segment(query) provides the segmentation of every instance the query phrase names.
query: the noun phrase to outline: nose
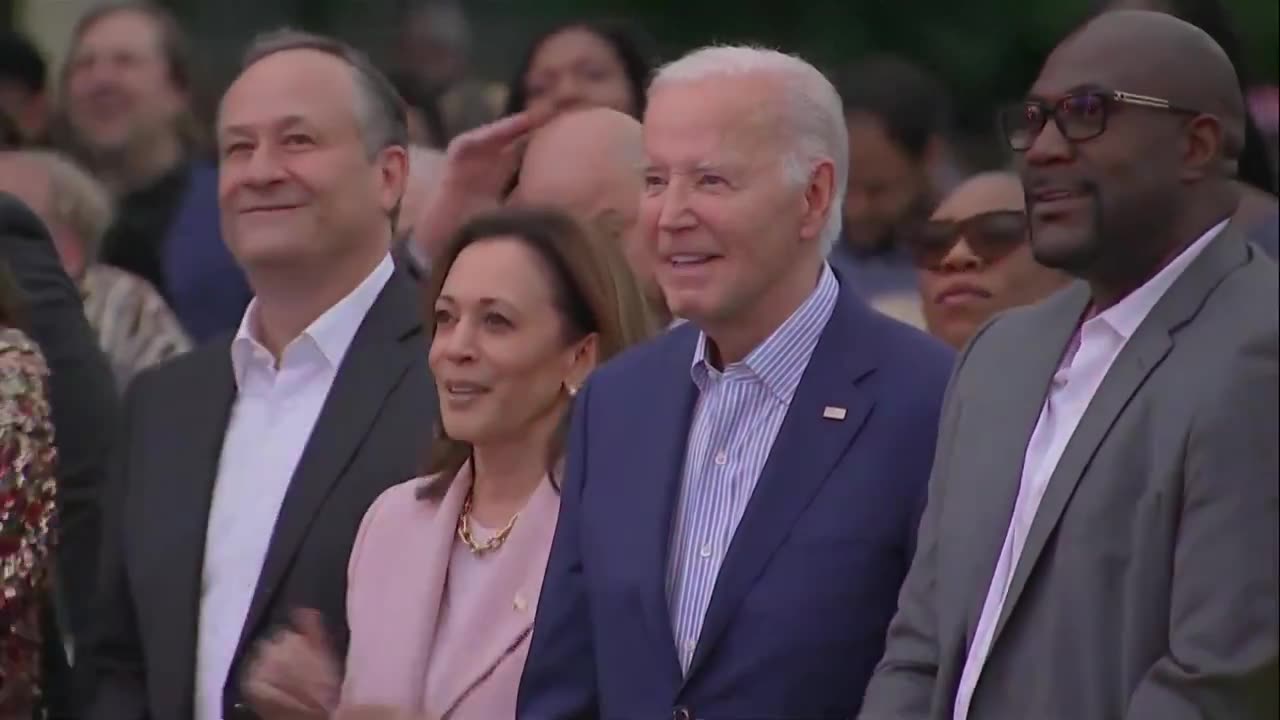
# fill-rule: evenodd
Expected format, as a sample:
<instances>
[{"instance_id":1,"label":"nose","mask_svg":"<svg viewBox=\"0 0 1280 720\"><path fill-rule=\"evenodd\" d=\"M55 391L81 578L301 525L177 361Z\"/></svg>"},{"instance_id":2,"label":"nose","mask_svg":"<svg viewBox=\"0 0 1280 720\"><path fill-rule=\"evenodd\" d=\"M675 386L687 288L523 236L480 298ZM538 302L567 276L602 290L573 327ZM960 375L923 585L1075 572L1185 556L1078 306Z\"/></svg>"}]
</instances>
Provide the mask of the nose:
<instances>
[{"instance_id":1,"label":"nose","mask_svg":"<svg viewBox=\"0 0 1280 720\"><path fill-rule=\"evenodd\" d=\"M245 183L258 187L270 186L275 183L283 181L286 175L284 168L274 147L269 143L261 143L253 149L245 165L242 178Z\"/></svg>"},{"instance_id":2,"label":"nose","mask_svg":"<svg viewBox=\"0 0 1280 720\"><path fill-rule=\"evenodd\" d=\"M568 77L564 77L556 84L552 97L555 108L559 111L570 109L583 105L585 101L585 96L582 92L578 81Z\"/></svg>"},{"instance_id":3,"label":"nose","mask_svg":"<svg viewBox=\"0 0 1280 720\"><path fill-rule=\"evenodd\" d=\"M474 359L476 354L475 339L475 324L467 318L461 318L451 325L438 328L432 341L432 350L441 352L444 358L455 364L465 363Z\"/></svg>"},{"instance_id":4,"label":"nose","mask_svg":"<svg viewBox=\"0 0 1280 720\"><path fill-rule=\"evenodd\" d=\"M973 251L966 239L962 236L943 258L939 268L947 274L979 271L984 265L982 259Z\"/></svg>"},{"instance_id":5,"label":"nose","mask_svg":"<svg viewBox=\"0 0 1280 720\"><path fill-rule=\"evenodd\" d=\"M1073 144L1065 138L1055 121L1051 118L1045 124L1033 140L1032 144L1023 154L1023 161L1030 166L1041 166L1070 161L1073 155Z\"/></svg>"},{"instance_id":6,"label":"nose","mask_svg":"<svg viewBox=\"0 0 1280 720\"><path fill-rule=\"evenodd\" d=\"M666 233L689 228L696 224L693 214L689 211L688 190L686 183L678 177L672 177L664 190L660 199L661 209L658 218L658 228Z\"/></svg>"}]
</instances>

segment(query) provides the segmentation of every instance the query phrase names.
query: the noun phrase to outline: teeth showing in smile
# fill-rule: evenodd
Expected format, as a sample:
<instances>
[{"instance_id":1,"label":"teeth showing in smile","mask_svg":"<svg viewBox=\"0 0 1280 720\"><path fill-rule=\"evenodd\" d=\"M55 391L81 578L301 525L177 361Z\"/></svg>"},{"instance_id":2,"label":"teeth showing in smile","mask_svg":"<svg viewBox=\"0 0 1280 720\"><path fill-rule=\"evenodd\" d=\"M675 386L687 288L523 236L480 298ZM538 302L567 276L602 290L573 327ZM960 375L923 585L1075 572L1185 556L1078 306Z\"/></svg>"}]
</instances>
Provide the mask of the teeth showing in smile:
<instances>
[{"instance_id":1,"label":"teeth showing in smile","mask_svg":"<svg viewBox=\"0 0 1280 720\"><path fill-rule=\"evenodd\" d=\"M487 388L473 383L463 382L449 382L445 384L447 392L454 395L473 395L482 393L487 391Z\"/></svg>"}]
</instances>

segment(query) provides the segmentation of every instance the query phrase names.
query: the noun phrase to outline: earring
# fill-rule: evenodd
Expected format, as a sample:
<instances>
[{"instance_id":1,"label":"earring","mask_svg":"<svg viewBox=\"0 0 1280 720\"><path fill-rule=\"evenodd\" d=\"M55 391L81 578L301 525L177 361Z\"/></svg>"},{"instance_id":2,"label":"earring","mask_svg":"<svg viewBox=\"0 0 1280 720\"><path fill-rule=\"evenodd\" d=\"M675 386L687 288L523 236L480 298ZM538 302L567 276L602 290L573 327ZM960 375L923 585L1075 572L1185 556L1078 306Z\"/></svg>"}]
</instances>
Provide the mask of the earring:
<instances>
[{"instance_id":1,"label":"earring","mask_svg":"<svg viewBox=\"0 0 1280 720\"><path fill-rule=\"evenodd\" d=\"M578 391L578 387L570 384L567 381L564 385L567 393L571 398L576 396Z\"/></svg>"}]
</instances>

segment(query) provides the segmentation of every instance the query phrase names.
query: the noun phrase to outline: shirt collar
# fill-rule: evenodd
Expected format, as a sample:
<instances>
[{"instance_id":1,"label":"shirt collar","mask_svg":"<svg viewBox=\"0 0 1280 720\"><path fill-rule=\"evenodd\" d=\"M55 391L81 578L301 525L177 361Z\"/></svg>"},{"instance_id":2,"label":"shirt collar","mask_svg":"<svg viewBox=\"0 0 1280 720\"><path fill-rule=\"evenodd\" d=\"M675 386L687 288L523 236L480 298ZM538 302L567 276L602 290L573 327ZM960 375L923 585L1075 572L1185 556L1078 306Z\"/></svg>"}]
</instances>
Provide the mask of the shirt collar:
<instances>
[{"instance_id":1,"label":"shirt collar","mask_svg":"<svg viewBox=\"0 0 1280 720\"><path fill-rule=\"evenodd\" d=\"M346 296L323 313L306 328L301 335L289 344L282 354L282 362L296 346L307 344L313 346L330 369L337 369L351 344L361 324L394 271L394 263L389 253L362 282ZM232 363L238 386L242 384L247 367L256 355L269 357L256 334L257 298L249 303L231 346Z\"/></svg>"},{"instance_id":2,"label":"shirt collar","mask_svg":"<svg viewBox=\"0 0 1280 720\"><path fill-rule=\"evenodd\" d=\"M1114 305L1090 320L1086 324L1105 324L1127 341L1132 336L1154 307L1186 269L1224 229L1228 223L1228 218L1212 227L1185 249L1147 282Z\"/></svg>"},{"instance_id":3,"label":"shirt collar","mask_svg":"<svg viewBox=\"0 0 1280 720\"><path fill-rule=\"evenodd\" d=\"M839 294L839 284L829 265L824 264L817 286L801 306L768 337L741 361L726 367L725 374L747 373L759 379L781 402L790 403L809 360L834 309ZM691 367L691 377L701 390L708 378L720 374L711 365L708 358L708 338L705 333L699 333Z\"/></svg>"}]
</instances>

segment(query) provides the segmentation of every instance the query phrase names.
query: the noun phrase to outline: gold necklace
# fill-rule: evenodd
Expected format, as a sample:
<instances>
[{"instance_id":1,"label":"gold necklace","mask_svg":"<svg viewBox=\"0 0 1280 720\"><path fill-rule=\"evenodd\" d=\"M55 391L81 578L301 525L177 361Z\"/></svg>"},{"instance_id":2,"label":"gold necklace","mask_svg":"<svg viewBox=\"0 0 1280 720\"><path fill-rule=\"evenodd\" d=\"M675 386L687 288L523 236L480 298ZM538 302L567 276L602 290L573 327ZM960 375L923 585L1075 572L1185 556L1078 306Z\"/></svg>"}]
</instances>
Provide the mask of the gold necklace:
<instances>
[{"instance_id":1,"label":"gold necklace","mask_svg":"<svg viewBox=\"0 0 1280 720\"><path fill-rule=\"evenodd\" d=\"M471 530L470 521L473 494L470 490L465 498L457 526L457 536L477 556L496 550L502 546L509 536L519 516L517 512L500 531L482 543L475 540Z\"/></svg>"}]
</instances>

